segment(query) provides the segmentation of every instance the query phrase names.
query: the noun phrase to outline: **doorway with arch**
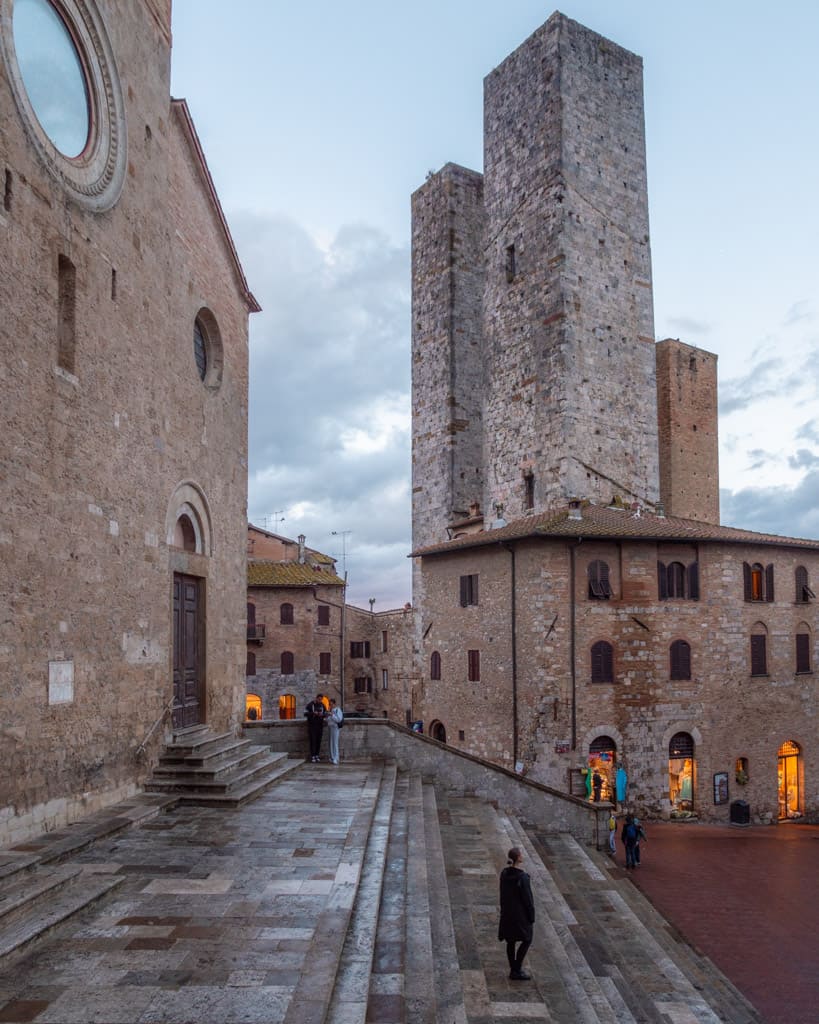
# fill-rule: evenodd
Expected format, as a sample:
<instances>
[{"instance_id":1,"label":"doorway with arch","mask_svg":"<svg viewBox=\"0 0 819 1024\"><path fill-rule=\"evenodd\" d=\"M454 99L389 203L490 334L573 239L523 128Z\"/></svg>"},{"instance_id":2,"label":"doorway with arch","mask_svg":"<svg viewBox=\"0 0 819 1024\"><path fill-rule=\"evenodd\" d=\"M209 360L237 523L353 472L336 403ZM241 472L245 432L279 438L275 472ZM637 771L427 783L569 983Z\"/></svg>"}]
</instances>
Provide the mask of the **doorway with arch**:
<instances>
[{"instance_id":1,"label":"doorway with arch","mask_svg":"<svg viewBox=\"0 0 819 1024\"><path fill-rule=\"evenodd\" d=\"M790 820L802 817L800 774L802 769L801 758L801 748L796 742L788 740L781 745L778 751L778 816L780 820Z\"/></svg>"}]
</instances>

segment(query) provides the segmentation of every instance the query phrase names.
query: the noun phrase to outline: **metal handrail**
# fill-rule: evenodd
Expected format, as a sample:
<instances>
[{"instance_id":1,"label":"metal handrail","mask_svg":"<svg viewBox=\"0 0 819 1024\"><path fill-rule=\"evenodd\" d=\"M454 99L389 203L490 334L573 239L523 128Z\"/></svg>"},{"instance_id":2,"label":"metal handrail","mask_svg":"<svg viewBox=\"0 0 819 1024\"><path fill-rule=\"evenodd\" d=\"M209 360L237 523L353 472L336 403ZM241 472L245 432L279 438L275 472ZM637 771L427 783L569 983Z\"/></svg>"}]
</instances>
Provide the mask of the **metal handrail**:
<instances>
[{"instance_id":1,"label":"metal handrail","mask_svg":"<svg viewBox=\"0 0 819 1024\"><path fill-rule=\"evenodd\" d=\"M140 745L136 749L135 757L139 759L144 752L149 740L157 728L164 720L168 712L172 710L176 697L172 697L164 707L160 715L151 727Z\"/></svg>"}]
</instances>

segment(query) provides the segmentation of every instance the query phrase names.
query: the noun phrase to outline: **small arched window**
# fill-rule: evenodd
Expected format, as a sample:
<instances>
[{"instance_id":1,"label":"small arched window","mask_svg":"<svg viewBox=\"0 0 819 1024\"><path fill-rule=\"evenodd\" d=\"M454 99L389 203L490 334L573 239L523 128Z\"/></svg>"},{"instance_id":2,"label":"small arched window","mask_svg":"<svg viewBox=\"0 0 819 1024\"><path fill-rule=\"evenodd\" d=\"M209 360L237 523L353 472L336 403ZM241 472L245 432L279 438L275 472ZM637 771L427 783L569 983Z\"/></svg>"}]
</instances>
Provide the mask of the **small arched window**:
<instances>
[{"instance_id":1,"label":"small arched window","mask_svg":"<svg viewBox=\"0 0 819 1024\"><path fill-rule=\"evenodd\" d=\"M280 665L280 671L282 675L294 675L294 656L292 652L288 651L281 652Z\"/></svg>"},{"instance_id":2,"label":"small arched window","mask_svg":"<svg viewBox=\"0 0 819 1024\"><path fill-rule=\"evenodd\" d=\"M753 632L750 638L750 649L751 671L751 676L763 676L768 674L767 661L767 630L763 623L757 623L753 628Z\"/></svg>"},{"instance_id":3,"label":"small arched window","mask_svg":"<svg viewBox=\"0 0 819 1024\"><path fill-rule=\"evenodd\" d=\"M246 670L246 676L256 676L256 655L255 651L249 650L247 651Z\"/></svg>"},{"instance_id":4,"label":"small arched window","mask_svg":"<svg viewBox=\"0 0 819 1024\"><path fill-rule=\"evenodd\" d=\"M437 651L433 651L430 660L430 679L439 681L441 678L441 654Z\"/></svg>"},{"instance_id":5,"label":"small arched window","mask_svg":"<svg viewBox=\"0 0 819 1024\"><path fill-rule=\"evenodd\" d=\"M691 649L689 643L684 640L675 640L670 647L670 680L691 680Z\"/></svg>"},{"instance_id":6,"label":"small arched window","mask_svg":"<svg viewBox=\"0 0 819 1024\"><path fill-rule=\"evenodd\" d=\"M812 671L811 662L811 636L809 627L805 623L801 623L797 628L797 632L795 638L795 649L796 673L809 673Z\"/></svg>"},{"instance_id":7,"label":"small arched window","mask_svg":"<svg viewBox=\"0 0 819 1024\"><path fill-rule=\"evenodd\" d=\"M292 603L283 603L280 607L280 624L285 625L290 625L294 623L294 609Z\"/></svg>"},{"instance_id":8,"label":"small arched window","mask_svg":"<svg viewBox=\"0 0 819 1024\"><path fill-rule=\"evenodd\" d=\"M596 560L589 563L587 571L588 579L588 595L589 599L605 600L611 598L612 592L609 580L609 567L607 562L600 560Z\"/></svg>"},{"instance_id":9,"label":"small arched window","mask_svg":"<svg viewBox=\"0 0 819 1024\"><path fill-rule=\"evenodd\" d=\"M694 741L690 734L683 732L679 732L672 737L669 743L669 758L694 758Z\"/></svg>"},{"instance_id":10,"label":"small arched window","mask_svg":"<svg viewBox=\"0 0 819 1024\"><path fill-rule=\"evenodd\" d=\"M759 601L772 602L774 598L774 566L770 564L764 567L759 563L743 563L744 595L746 601Z\"/></svg>"},{"instance_id":11,"label":"small arched window","mask_svg":"<svg viewBox=\"0 0 819 1024\"><path fill-rule=\"evenodd\" d=\"M610 683L614 681L613 664L613 647L609 642L601 640L595 643L591 649L591 683Z\"/></svg>"},{"instance_id":12,"label":"small arched window","mask_svg":"<svg viewBox=\"0 0 819 1024\"><path fill-rule=\"evenodd\" d=\"M290 720L295 718L296 708L296 699L294 694L283 694L279 696L279 718L282 720Z\"/></svg>"},{"instance_id":13,"label":"small arched window","mask_svg":"<svg viewBox=\"0 0 819 1024\"><path fill-rule=\"evenodd\" d=\"M815 595L809 585L809 581L807 569L803 566L798 566L795 571L796 594L795 599L797 603L808 603L811 599L815 599Z\"/></svg>"},{"instance_id":14,"label":"small arched window","mask_svg":"<svg viewBox=\"0 0 819 1024\"><path fill-rule=\"evenodd\" d=\"M196 531L191 519L187 514L182 514L177 520L174 533L174 546L183 550L196 553L197 547Z\"/></svg>"}]
</instances>

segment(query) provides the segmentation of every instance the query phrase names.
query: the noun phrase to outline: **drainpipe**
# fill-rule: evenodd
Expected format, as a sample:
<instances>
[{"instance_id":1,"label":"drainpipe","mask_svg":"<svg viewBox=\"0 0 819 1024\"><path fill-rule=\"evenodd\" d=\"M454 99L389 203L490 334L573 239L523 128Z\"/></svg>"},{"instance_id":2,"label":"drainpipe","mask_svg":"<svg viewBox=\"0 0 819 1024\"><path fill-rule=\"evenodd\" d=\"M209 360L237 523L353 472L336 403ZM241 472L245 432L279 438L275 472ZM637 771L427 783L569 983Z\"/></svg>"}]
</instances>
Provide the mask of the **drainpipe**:
<instances>
[{"instance_id":1,"label":"drainpipe","mask_svg":"<svg viewBox=\"0 0 819 1024\"><path fill-rule=\"evenodd\" d=\"M503 541L502 546L509 552L511 559L510 587L511 585L510 603L511 645L512 675L512 720L513 742L513 765L516 772L519 761L519 741L517 687L517 660L516 637L516 561L514 548Z\"/></svg>"},{"instance_id":2,"label":"drainpipe","mask_svg":"<svg viewBox=\"0 0 819 1024\"><path fill-rule=\"evenodd\" d=\"M583 540L578 537L576 542L570 544L570 576L569 581L570 593L569 597L570 605L570 668L571 690L571 750L576 751L577 741L576 660L576 597L575 592L576 570L576 561L575 557L577 548Z\"/></svg>"}]
</instances>

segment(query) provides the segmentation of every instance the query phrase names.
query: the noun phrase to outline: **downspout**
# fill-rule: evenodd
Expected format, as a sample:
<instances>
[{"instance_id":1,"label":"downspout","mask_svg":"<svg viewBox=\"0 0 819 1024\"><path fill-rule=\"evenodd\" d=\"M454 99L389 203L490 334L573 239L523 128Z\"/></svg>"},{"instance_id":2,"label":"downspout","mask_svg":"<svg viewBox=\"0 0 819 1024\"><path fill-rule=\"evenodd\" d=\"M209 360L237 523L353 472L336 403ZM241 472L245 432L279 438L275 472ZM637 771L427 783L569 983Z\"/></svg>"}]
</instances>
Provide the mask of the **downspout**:
<instances>
[{"instance_id":1,"label":"downspout","mask_svg":"<svg viewBox=\"0 0 819 1024\"><path fill-rule=\"evenodd\" d=\"M578 537L575 543L570 544L570 576L569 581L570 593L569 597L570 603L570 668L571 690L571 749L575 752L577 745L577 726L576 659L576 562L575 558L576 550L583 538Z\"/></svg>"},{"instance_id":2,"label":"downspout","mask_svg":"<svg viewBox=\"0 0 819 1024\"><path fill-rule=\"evenodd\" d=\"M517 692L517 656L516 633L516 568L515 549L502 541L502 545L511 555L511 565L510 584L511 588L510 599L511 651L512 673L512 721L513 743L513 760L514 770L518 772L519 756L518 705Z\"/></svg>"}]
</instances>

